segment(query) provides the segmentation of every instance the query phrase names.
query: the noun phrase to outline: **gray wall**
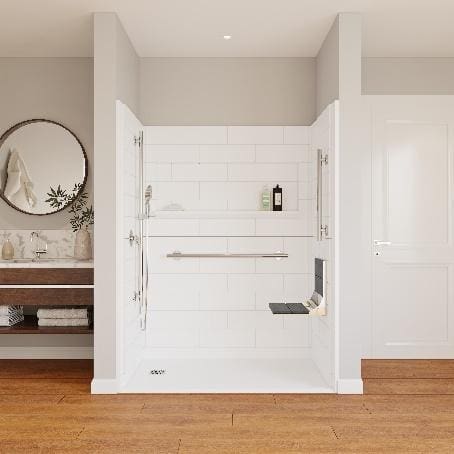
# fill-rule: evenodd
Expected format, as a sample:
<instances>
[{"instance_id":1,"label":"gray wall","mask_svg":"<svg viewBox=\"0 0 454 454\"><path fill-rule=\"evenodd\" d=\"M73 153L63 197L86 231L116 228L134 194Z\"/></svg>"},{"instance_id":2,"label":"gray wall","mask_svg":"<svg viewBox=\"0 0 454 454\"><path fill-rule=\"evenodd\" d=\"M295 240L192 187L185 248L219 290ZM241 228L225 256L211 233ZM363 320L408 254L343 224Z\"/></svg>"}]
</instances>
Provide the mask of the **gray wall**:
<instances>
[{"instance_id":1,"label":"gray wall","mask_svg":"<svg viewBox=\"0 0 454 454\"><path fill-rule=\"evenodd\" d=\"M335 100L339 98L339 17L336 18L323 43L316 58L316 110L317 116L330 104Z\"/></svg>"},{"instance_id":2,"label":"gray wall","mask_svg":"<svg viewBox=\"0 0 454 454\"><path fill-rule=\"evenodd\" d=\"M87 152L89 163L89 177L87 183L87 189L92 196L93 144L93 59L89 58L0 58L0 134L16 123L33 118L44 118L57 121L68 127L79 137ZM66 211L46 216L32 216L16 211L0 199L0 229L65 229L70 228L68 215ZM85 347L93 344L92 335L59 336L49 335L15 335L2 338L2 347Z\"/></svg>"},{"instance_id":3,"label":"gray wall","mask_svg":"<svg viewBox=\"0 0 454 454\"><path fill-rule=\"evenodd\" d=\"M315 119L315 59L311 58L143 58L141 62L140 114L142 122L147 125L310 125Z\"/></svg>"},{"instance_id":4,"label":"gray wall","mask_svg":"<svg viewBox=\"0 0 454 454\"><path fill-rule=\"evenodd\" d=\"M116 98L127 104L130 109L138 115L140 110L139 99L140 77L140 60L122 25L117 18L116 35Z\"/></svg>"},{"instance_id":5,"label":"gray wall","mask_svg":"<svg viewBox=\"0 0 454 454\"><path fill-rule=\"evenodd\" d=\"M117 375L116 350L117 341L116 328L117 297L116 264L117 238L116 189L117 185L116 170L116 100L119 99L129 106L134 112L138 112L139 60L115 13L94 13L94 20L94 133L95 182L94 189L96 220L94 227L95 295L94 374L96 380L101 380L113 387Z\"/></svg>"},{"instance_id":6,"label":"gray wall","mask_svg":"<svg viewBox=\"0 0 454 454\"><path fill-rule=\"evenodd\" d=\"M454 94L454 58L362 58L362 90L363 94L377 95L394 94L422 95L427 94L435 95L440 94Z\"/></svg>"},{"instance_id":7,"label":"gray wall","mask_svg":"<svg viewBox=\"0 0 454 454\"><path fill-rule=\"evenodd\" d=\"M365 182L370 174L371 164L363 145L363 136L365 128L360 127L364 118L361 101L361 46L362 30L361 15L353 13L341 13L338 18L339 28L339 153L337 159L337 188L339 201L335 236L337 243L338 313L338 339L340 391L348 394L353 388L358 392L361 381L361 365L363 330L367 330L364 301L368 301L370 297L370 256L371 233L370 188L364 192Z\"/></svg>"},{"instance_id":8,"label":"gray wall","mask_svg":"<svg viewBox=\"0 0 454 454\"><path fill-rule=\"evenodd\" d=\"M16 123L33 118L44 118L57 121L65 125L77 135L86 149L89 161L89 178L87 184L88 191L92 194L93 131L93 60L89 58L0 58L0 129L1 133ZM70 228L68 212L62 212L47 216L34 216L26 215L15 210L0 199L0 229L61 229Z\"/></svg>"}]
</instances>

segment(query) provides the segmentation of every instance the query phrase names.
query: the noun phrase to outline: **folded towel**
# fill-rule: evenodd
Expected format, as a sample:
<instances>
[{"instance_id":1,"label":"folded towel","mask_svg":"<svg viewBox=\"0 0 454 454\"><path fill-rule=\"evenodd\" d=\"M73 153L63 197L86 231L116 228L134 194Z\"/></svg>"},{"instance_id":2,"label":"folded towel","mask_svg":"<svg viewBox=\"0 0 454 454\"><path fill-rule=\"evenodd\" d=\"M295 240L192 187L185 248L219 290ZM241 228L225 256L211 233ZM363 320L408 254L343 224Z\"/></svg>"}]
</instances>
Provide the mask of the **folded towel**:
<instances>
[{"instance_id":1,"label":"folded towel","mask_svg":"<svg viewBox=\"0 0 454 454\"><path fill-rule=\"evenodd\" d=\"M37 315L39 319L88 319L88 308L41 308L37 310Z\"/></svg>"},{"instance_id":2,"label":"folded towel","mask_svg":"<svg viewBox=\"0 0 454 454\"><path fill-rule=\"evenodd\" d=\"M23 306L11 305L0 305L0 317L7 316L12 313L19 311L21 312L23 308L21 307Z\"/></svg>"},{"instance_id":3,"label":"folded towel","mask_svg":"<svg viewBox=\"0 0 454 454\"><path fill-rule=\"evenodd\" d=\"M70 318L66 319L42 318L38 318L38 326L59 326L63 327L70 326L89 326L89 322L88 318Z\"/></svg>"},{"instance_id":4,"label":"folded towel","mask_svg":"<svg viewBox=\"0 0 454 454\"><path fill-rule=\"evenodd\" d=\"M23 312L21 307L19 310L16 310L12 311L7 315L0 316L0 326L11 326L21 322L25 319L24 318Z\"/></svg>"}]
</instances>

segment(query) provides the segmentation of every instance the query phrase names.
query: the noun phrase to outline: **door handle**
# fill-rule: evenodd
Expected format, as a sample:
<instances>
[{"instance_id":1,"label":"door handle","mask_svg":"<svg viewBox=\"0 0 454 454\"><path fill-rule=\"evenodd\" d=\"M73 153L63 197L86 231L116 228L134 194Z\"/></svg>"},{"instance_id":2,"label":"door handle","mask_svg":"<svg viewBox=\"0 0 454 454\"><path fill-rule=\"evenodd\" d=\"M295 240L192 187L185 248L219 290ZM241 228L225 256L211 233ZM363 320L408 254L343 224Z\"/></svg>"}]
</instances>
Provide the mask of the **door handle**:
<instances>
[{"instance_id":1,"label":"door handle","mask_svg":"<svg viewBox=\"0 0 454 454\"><path fill-rule=\"evenodd\" d=\"M374 240L374 245L377 246L390 246L392 243L390 241Z\"/></svg>"}]
</instances>

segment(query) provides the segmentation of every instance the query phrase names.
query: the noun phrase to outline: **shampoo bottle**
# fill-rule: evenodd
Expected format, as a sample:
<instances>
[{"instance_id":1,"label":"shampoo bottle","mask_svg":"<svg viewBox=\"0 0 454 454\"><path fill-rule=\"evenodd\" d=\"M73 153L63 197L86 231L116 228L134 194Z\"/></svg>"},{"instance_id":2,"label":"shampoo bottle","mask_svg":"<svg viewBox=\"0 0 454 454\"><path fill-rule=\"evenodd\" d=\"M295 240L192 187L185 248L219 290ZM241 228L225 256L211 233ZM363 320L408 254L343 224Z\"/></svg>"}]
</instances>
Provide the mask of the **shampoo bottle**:
<instances>
[{"instance_id":1,"label":"shampoo bottle","mask_svg":"<svg viewBox=\"0 0 454 454\"><path fill-rule=\"evenodd\" d=\"M273 190L273 211L282 211L282 188L277 185Z\"/></svg>"}]
</instances>

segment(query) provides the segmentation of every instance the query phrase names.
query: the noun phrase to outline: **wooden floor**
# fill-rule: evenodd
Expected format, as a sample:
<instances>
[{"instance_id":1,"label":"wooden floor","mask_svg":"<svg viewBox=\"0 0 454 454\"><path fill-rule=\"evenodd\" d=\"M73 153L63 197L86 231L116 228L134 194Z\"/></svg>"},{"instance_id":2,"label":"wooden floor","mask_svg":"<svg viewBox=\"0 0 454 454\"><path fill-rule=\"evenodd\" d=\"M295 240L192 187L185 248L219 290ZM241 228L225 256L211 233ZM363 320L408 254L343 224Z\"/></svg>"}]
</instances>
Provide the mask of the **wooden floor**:
<instances>
[{"instance_id":1,"label":"wooden floor","mask_svg":"<svg viewBox=\"0 0 454 454\"><path fill-rule=\"evenodd\" d=\"M16 361L0 360L0 453L11 453L241 453L445 453L454 453L454 395L375 395L353 396L321 395L122 395L90 396L91 363L84 361Z\"/></svg>"}]
</instances>

